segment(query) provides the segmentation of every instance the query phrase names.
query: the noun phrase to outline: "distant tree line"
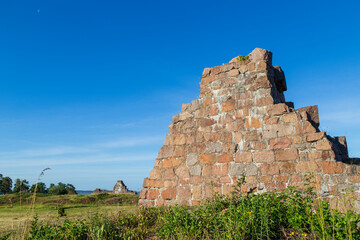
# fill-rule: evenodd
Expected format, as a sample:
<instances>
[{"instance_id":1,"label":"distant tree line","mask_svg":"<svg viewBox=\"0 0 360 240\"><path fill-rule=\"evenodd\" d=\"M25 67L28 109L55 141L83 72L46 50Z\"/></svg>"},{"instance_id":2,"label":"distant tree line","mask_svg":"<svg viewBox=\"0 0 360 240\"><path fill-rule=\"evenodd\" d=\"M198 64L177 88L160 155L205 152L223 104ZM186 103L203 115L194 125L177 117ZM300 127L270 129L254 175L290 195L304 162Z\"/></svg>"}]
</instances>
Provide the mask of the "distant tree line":
<instances>
[{"instance_id":1,"label":"distant tree line","mask_svg":"<svg viewBox=\"0 0 360 240\"><path fill-rule=\"evenodd\" d=\"M0 174L0 194L5 194L21 192L33 192L42 193L46 193L55 195L76 194L77 194L75 188L72 184L65 184L61 182L55 185L56 184L50 184L49 188L47 188L45 183L41 182L39 182L30 186L29 182L27 180L23 179L22 180L18 178L15 180L14 187L13 186L13 180L9 177L5 177L4 178L2 174Z\"/></svg>"}]
</instances>

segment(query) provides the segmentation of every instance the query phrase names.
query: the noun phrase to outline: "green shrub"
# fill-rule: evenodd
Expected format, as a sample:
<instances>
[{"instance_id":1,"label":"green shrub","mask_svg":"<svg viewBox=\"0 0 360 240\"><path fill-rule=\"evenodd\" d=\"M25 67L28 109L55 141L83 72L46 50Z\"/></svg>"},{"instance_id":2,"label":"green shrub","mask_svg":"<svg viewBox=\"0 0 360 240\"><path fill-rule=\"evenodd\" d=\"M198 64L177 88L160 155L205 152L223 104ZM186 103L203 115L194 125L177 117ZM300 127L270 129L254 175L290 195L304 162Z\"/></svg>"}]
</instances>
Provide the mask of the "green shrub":
<instances>
[{"instance_id":1,"label":"green shrub","mask_svg":"<svg viewBox=\"0 0 360 240\"><path fill-rule=\"evenodd\" d=\"M241 186L246 183L243 177L238 183L232 196L214 195L216 196L199 207L183 207L179 206L160 208L139 208L138 213L128 214L120 213L116 216L95 215L87 219L71 221L67 220L62 224L58 223L39 222L35 216L29 232L25 239L151 239L156 236L162 239L325 239L349 239L360 240L360 215L352 211L342 213L330 208L328 202L319 200L311 187L304 191L289 187L285 192L271 192L262 194L242 193Z\"/></svg>"},{"instance_id":2,"label":"green shrub","mask_svg":"<svg viewBox=\"0 0 360 240\"><path fill-rule=\"evenodd\" d=\"M58 216L61 217L62 217L66 216L65 209L64 207L60 206L59 208L58 206L57 213L58 211Z\"/></svg>"},{"instance_id":3,"label":"green shrub","mask_svg":"<svg viewBox=\"0 0 360 240\"><path fill-rule=\"evenodd\" d=\"M235 59L238 61L243 61L249 59L249 56L244 56L240 55Z\"/></svg>"}]
</instances>

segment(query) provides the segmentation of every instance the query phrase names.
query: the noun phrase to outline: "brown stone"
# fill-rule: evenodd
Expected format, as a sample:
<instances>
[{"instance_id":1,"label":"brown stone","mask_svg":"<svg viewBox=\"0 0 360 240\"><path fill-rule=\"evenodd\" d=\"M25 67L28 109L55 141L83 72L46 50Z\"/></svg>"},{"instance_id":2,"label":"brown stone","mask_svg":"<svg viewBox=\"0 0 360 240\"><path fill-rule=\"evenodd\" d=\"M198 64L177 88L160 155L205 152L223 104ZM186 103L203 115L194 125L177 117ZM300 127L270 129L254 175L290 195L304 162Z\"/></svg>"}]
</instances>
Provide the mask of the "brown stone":
<instances>
[{"instance_id":1,"label":"brown stone","mask_svg":"<svg viewBox=\"0 0 360 240\"><path fill-rule=\"evenodd\" d=\"M297 159L298 157L298 153L297 149L286 149L284 150L277 150L275 151L276 161L292 161Z\"/></svg>"},{"instance_id":2,"label":"brown stone","mask_svg":"<svg viewBox=\"0 0 360 240\"><path fill-rule=\"evenodd\" d=\"M287 176L276 176L275 175L274 180L278 182L282 182L285 183L289 181L289 177Z\"/></svg>"},{"instance_id":3,"label":"brown stone","mask_svg":"<svg viewBox=\"0 0 360 240\"><path fill-rule=\"evenodd\" d=\"M163 190L161 193L161 195L162 199L167 200L171 200L176 198L176 188L170 188Z\"/></svg>"},{"instance_id":4,"label":"brown stone","mask_svg":"<svg viewBox=\"0 0 360 240\"><path fill-rule=\"evenodd\" d=\"M290 138L286 137L282 137L280 138L270 139L269 144L270 142L270 147L268 148L273 149L280 149L287 148L291 145L292 141Z\"/></svg>"},{"instance_id":5,"label":"brown stone","mask_svg":"<svg viewBox=\"0 0 360 240\"><path fill-rule=\"evenodd\" d=\"M193 186L191 191L192 193L192 198L196 200L202 200L202 186L200 185L196 185L194 186Z\"/></svg>"},{"instance_id":6,"label":"brown stone","mask_svg":"<svg viewBox=\"0 0 360 240\"><path fill-rule=\"evenodd\" d=\"M255 69L255 63L249 63L248 66L248 70L250 71L254 71Z\"/></svg>"},{"instance_id":7,"label":"brown stone","mask_svg":"<svg viewBox=\"0 0 360 240\"><path fill-rule=\"evenodd\" d=\"M287 105L283 103L278 103L280 104L277 104L270 106L267 107L267 113L270 115L281 115L288 112L289 110Z\"/></svg>"},{"instance_id":8,"label":"brown stone","mask_svg":"<svg viewBox=\"0 0 360 240\"><path fill-rule=\"evenodd\" d=\"M190 179L190 184L199 184L203 182L203 177L201 176L191 176Z\"/></svg>"},{"instance_id":9,"label":"brown stone","mask_svg":"<svg viewBox=\"0 0 360 240\"><path fill-rule=\"evenodd\" d=\"M183 146L179 146L175 147L175 149L173 155L175 157L181 157L185 155L185 147Z\"/></svg>"},{"instance_id":10,"label":"brown stone","mask_svg":"<svg viewBox=\"0 0 360 240\"><path fill-rule=\"evenodd\" d=\"M304 107L296 110L298 111L296 112L302 112L300 113L306 112L307 116L307 119L314 123L317 127L319 125L319 121L318 106L316 105L312 106Z\"/></svg>"},{"instance_id":11,"label":"brown stone","mask_svg":"<svg viewBox=\"0 0 360 240\"><path fill-rule=\"evenodd\" d=\"M210 165L206 165L203 167L202 174L203 176L207 177L212 176L213 172L212 171L212 166Z\"/></svg>"},{"instance_id":12,"label":"brown stone","mask_svg":"<svg viewBox=\"0 0 360 240\"><path fill-rule=\"evenodd\" d=\"M191 191L189 187L178 186L176 189L177 197L177 199L186 200L190 199L191 197Z\"/></svg>"},{"instance_id":13,"label":"brown stone","mask_svg":"<svg viewBox=\"0 0 360 240\"><path fill-rule=\"evenodd\" d=\"M251 152L237 152L235 156L235 162L252 162L252 156Z\"/></svg>"},{"instance_id":14,"label":"brown stone","mask_svg":"<svg viewBox=\"0 0 360 240\"><path fill-rule=\"evenodd\" d=\"M229 74L229 77L236 77L240 74L238 69L232 69L234 70L230 70L228 74Z\"/></svg>"},{"instance_id":15,"label":"brown stone","mask_svg":"<svg viewBox=\"0 0 360 240\"><path fill-rule=\"evenodd\" d=\"M258 141L254 141L253 143L252 141L253 147L253 149L256 150L266 150L267 148L267 147L266 143Z\"/></svg>"},{"instance_id":16,"label":"brown stone","mask_svg":"<svg viewBox=\"0 0 360 240\"><path fill-rule=\"evenodd\" d=\"M203 72L202 76L205 77L211 73L211 68L205 68L203 71Z\"/></svg>"},{"instance_id":17,"label":"brown stone","mask_svg":"<svg viewBox=\"0 0 360 240\"><path fill-rule=\"evenodd\" d=\"M171 180L176 179L176 176L174 172L173 168L169 169L166 169L164 172L164 176L163 178L167 180Z\"/></svg>"},{"instance_id":18,"label":"brown stone","mask_svg":"<svg viewBox=\"0 0 360 240\"><path fill-rule=\"evenodd\" d=\"M274 124L278 124L279 120L279 117L275 116L276 117L265 116L264 119L265 124L269 125Z\"/></svg>"},{"instance_id":19,"label":"brown stone","mask_svg":"<svg viewBox=\"0 0 360 240\"><path fill-rule=\"evenodd\" d=\"M360 176L351 176L350 178L350 182L355 183L360 183Z\"/></svg>"},{"instance_id":20,"label":"brown stone","mask_svg":"<svg viewBox=\"0 0 360 240\"><path fill-rule=\"evenodd\" d=\"M250 131L252 132L247 132L245 135L245 141L255 141L259 140L260 136L257 131Z\"/></svg>"},{"instance_id":21,"label":"brown stone","mask_svg":"<svg viewBox=\"0 0 360 240\"><path fill-rule=\"evenodd\" d=\"M258 63L257 68L258 71L262 71L267 70L267 66L266 62L262 61Z\"/></svg>"},{"instance_id":22,"label":"brown stone","mask_svg":"<svg viewBox=\"0 0 360 240\"><path fill-rule=\"evenodd\" d=\"M200 119L199 123L200 127L207 127L212 125L216 123L214 120L210 119Z\"/></svg>"},{"instance_id":23,"label":"brown stone","mask_svg":"<svg viewBox=\"0 0 360 240\"><path fill-rule=\"evenodd\" d=\"M225 163L233 161L233 155L229 154L224 154L217 157L217 162L220 163Z\"/></svg>"},{"instance_id":24,"label":"brown stone","mask_svg":"<svg viewBox=\"0 0 360 240\"><path fill-rule=\"evenodd\" d=\"M164 181L162 180L155 180L153 186L156 188L163 188L164 186Z\"/></svg>"},{"instance_id":25,"label":"brown stone","mask_svg":"<svg viewBox=\"0 0 360 240\"><path fill-rule=\"evenodd\" d=\"M158 198L159 196L159 189L148 189L146 193L146 199L153 200Z\"/></svg>"},{"instance_id":26,"label":"brown stone","mask_svg":"<svg viewBox=\"0 0 360 240\"><path fill-rule=\"evenodd\" d=\"M230 177L228 176L223 176L221 177L220 178L220 183L231 183L232 181Z\"/></svg>"},{"instance_id":27,"label":"brown stone","mask_svg":"<svg viewBox=\"0 0 360 240\"><path fill-rule=\"evenodd\" d=\"M246 72L247 72L248 68L247 65L241 65L239 69L242 75L243 74Z\"/></svg>"},{"instance_id":28,"label":"brown stone","mask_svg":"<svg viewBox=\"0 0 360 240\"><path fill-rule=\"evenodd\" d=\"M201 155L199 160L201 163L212 164L216 162L216 155L212 154L205 153Z\"/></svg>"},{"instance_id":29,"label":"brown stone","mask_svg":"<svg viewBox=\"0 0 360 240\"><path fill-rule=\"evenodd\" d=\"M261 164L260 169L261 174L266 175L278 175L280 173L279 168L280 167L276 164L269 164L263 163L265 164Z\"/></svg>"},{"instance_id":30,"label":"brown stone","mask_svg":"<svg viewBox=\"0 0 360 240\"><path fill-rule=\"evenodd\" d=\"M272 151L265 151L263 152L255 152L254 155L254 162L259 163L271 163L273 162L275 158L274 156L274 152Z\"/></svg>"},{"instance_id":31,"label":"brown stone","mask_svg":"<svg viewBox=\"0 0 360 240\"><path fill-rule=\"evenodd\" d=\"M222 186L222 194L225 195L231 195L234 190L234 185L226 184Z\"/></svg>"},{"instance_id":32,"label":"brown stone","mask_svg":"<svg viewBox=\"0 0 360 240\"><path fill-rule=\"evenodd\" d=\"M211 105L210 108L210 116L213 116L218 115L219 111L217 105Z\"/></svg>"},{"instance_id":33,"label":"brown stone","mask_svg":"<svg viewBox=\"0 0 360 240\"><path fill-rule=\"evenodd\" d=\"M205 108L207 106L215 103L215 99L211 97L204 99L202 103L202 104Z\"/></svg>"},{"instance_id":34,"label":"brown stone","mask_svg":"<svg viewBox=\"0 0 360 240\"><path fill-rule=\"evenodd\" d=\"M298 118L297 120L297 116L296 113L290 113L282 116L282 120L286 123L293 123L297 122Z\"/></svg>"},{"instance_id":35,"label":"brown stone","mask_svg":"<svg viewBox=\"0 0 360 240\"><path fill-rule=\"evenodd\" d=\"M213 165L212 170L213 174L218 175L227 175L228 173L228 165L226 164L220 164L218 165Z\"/></svg>"},{"instance_id":36,"label":"brown stone","mask_svg":"<svg viewBox=\"0 0 360 240\"><path fill-rule=\"evenodd\" d=\"M146 196L147 189L146 191L146 189L142 189L140 192L139 197L140 199L144 199Z\"/></svg>"},{"instance_id":37,"label":"brown stone","mask_svg":"<svg viewBox=\"0 0 360 240\"><path fill-rule=\"evenodd\" d=\"M324 141L322 142L317 142L316 146L316 150L324 151L328 150L332 150L332 144L328 141Z\"/></svg>"},{"instance_id":38,"label":"brown stone","mask_svg":"<svg viewBox=\"0 0 360 240\"><path fill-rule=\"evenodd\" d=\"M186 138L184 134L176 134L178 135L174 135L172 140L171 145L184 145L186 142Z\"/></svg>"},{"instance_id":39,"label":"brown stone","mask_svg":"<svg viewBox=\"0 0 360 240\"><path fill-rule=\"evenodd\" d=\"M308 121L304 122L299 122L299 123L295 125L296 133L299 134L314 133L316 132L316 128L309 122Z\"/></svg>"},{"instance_id":40,"label":"brown stone","mask_svg":"<svg viewBox=\"0 0 360 240\"><path fill-rule=\"evenodd\" d=\"M321 161L320 164L322 168L324 173L329 174L342 173L343 171L343 166L342 162L326 161Z\"/></svg>"},{"instance_id":41,"label":"brown stone","mask_svg":"<svg viewBox=\"0 0 360 240\"><path fill-rule=\"evenodd\" d=\"M300 162L298 164L296 168L296 171L299 172L304 172L308 173L313 172L319 172L320 170L319 166L317 164L313 159L312 161Z\"/></svg>"},{"instance_id":42,"label":"brown stone","mask_svg":"<svg viewBox=\"0 0 360 240\"><path fill-rule=\"evenodd\" d=\"M161 173L159 169L153 169L150 173L150 179L161 179Z\"/></svg>"},{"instance_id":43,"label":"brown stone","mask_svg":"<svg viewBox=\"0 0 360 240\"><path fill-rule=\"evenodd\" d=\"M220 141L224 142L225 143L232 142L233 137L232 132L229 132L225 131L221 133L220 134Z\"/></svg>"},{"instance_id":44,"label":"brown stone","mask_svg":"<svg viewBox=\"0 0 360 240\"><path fill-rule=\"evenodd\" d=\"M255 118L251 117L250 117L246 119L246 128L248 129L252 128L259 129L261 127L261 123L260 119Z\"/></svg>"},{"instance_id":45,"label":"brown stone","mask_svg":"<svg viewBox=\"0 0 360 240\"><path fill-rule=\"evenodd\" d=\"M189 178L190 176L189 170L187 166L183 165L181 166L180 166L175 170L175 174L179 177L179 179Z\"/></svg>"},{"instance_id":46,"label":"brown stone","mask_svg":"<svg viewBox=\"0 0 360 240\"><path fill-rule=\"evenodd\" d=\"M272 97L264 97L257 99L255 103L255 105L260 107L264 106L273 105L274 103L274 101Z\"/></svg>"},{"instance_id":47,"label":"brown stone","mask_svg":"<svg viewBox=\"0 0 360 240\"><path fill-rule=\"evenodd\" d=\"M290 162L284 162L280 164L280 173L285 173L290 174L294 172L295 172L295 164Z\"/></svg>"},{"instance_id":48,"label":"brown stone","mask_svg":"<svg viewBox=\"0 0 360 240\"><path fill-rule=\"evenodd\" d=\"M263 183L270 182L272 181L272 176L260 176L259 181Z\"/></svg>"},{"instance_id":49,"label":"brown stone","mask_svg":"<svg viewBox=\"0 0 360 240\"><path fill-rule=\"evenodd\" d=\"M153 187L154 184L154 180L153 179L145 178L143 182L143 187L146 188Z\"/></svg>"},{"instance_id":50,"label":"brown stone","mask_svg":"<svg viewBox=\"0 0 360 240\"><path fill-rule=\"evenodd\" d=\"M225 102L223 103L222 108L222 112L226 112L231 111L235 109L235 100L231 98L229 99Z\"/></svg>"}]
</instances>

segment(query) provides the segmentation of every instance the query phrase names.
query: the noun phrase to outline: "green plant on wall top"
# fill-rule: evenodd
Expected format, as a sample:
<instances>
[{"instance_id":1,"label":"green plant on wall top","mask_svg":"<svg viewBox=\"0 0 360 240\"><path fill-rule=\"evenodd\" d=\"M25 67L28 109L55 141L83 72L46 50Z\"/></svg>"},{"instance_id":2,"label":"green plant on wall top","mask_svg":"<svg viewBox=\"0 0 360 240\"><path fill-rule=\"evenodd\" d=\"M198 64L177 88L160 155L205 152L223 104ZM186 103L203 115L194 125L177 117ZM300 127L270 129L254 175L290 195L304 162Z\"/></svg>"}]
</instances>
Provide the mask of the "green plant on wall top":
<instances>
[{"instance_id":1,"label":"green plant on wall top","mask_svg":"<svg viewBox=\"0 0 360 240\"><path fill-rule=\"evenodd\" d=\"M243 61L249 59L249 56L245 56L239 55L236 59L239 61Z\"/></svg>"}]
</instances>

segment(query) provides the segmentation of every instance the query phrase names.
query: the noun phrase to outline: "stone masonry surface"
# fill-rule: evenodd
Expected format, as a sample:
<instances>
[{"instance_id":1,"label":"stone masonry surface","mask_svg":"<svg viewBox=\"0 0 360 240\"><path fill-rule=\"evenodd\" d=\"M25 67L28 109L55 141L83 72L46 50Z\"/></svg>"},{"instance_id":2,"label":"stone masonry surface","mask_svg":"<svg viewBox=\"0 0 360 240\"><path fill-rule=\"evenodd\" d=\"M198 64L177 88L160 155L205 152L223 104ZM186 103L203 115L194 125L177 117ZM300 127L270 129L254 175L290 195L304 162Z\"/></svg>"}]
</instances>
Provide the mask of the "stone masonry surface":
<instances>
[{"instance_id":1,"label":"stone masonry surface","mask_svg":"<svg viewBox=\"0 0 360 240\"><path fill-rule=\"evenodd\" d=\"M140 194L139 204L146 206L175 205L175 204L192 206L197 205L207 198L211 198L215 192L222 194L230 194L237 180L245 174L247 184L243 186L242 191L252 191L258 193L269 191L281 191L290 186L305 188L308 176L310 172L322 196L334 202L338 196L351 188L351 194L354 199L355 208L360 209L360 168L358 159L349 159L345 137L331 137L319 130L318 106L313 106L295 109L293 103L285 101L284 93L287 89L284 73L280 67L272 65L272 52L257 47L249 55L249 59L242 61L232 60L229 64L204 69L200 86L200 97L190 103L182 105L182 111L172 118L173 123L169 127L169 132L159 153L149 177L144 179L143 188Z\"/></svg>"}]
</instances>

